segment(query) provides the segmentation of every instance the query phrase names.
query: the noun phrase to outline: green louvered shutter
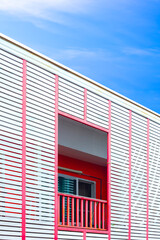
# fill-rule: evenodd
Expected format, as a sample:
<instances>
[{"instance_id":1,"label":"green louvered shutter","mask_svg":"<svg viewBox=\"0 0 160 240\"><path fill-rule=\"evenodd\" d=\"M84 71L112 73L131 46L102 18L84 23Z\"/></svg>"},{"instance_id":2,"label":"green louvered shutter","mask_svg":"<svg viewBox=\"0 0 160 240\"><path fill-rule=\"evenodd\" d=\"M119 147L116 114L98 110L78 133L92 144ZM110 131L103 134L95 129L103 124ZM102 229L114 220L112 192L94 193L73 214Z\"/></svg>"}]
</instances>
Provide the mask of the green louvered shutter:
<instances>
[{"instance_id":1,"label":"green louvered shutter","mask_svg":"<svg viewBox=\"0 0 160 240\"><path fill-rule=\"evenodd\" d=\"M63 178L63 176L59 176L58 179L58 191L61 193L71 194L76 195L76 181L75 179L71 179L64 176ZM60 221L62 221L62 198L60 198ZM65 198L65 221L67 221L67 198ZM71 207L70 209L70 221L71 219ZM71 198L70 200L70 207L71 205Z\"/></svg>"},{"instance_id":2,"label":"green louvered shutter","mask_svg":"<svg viewBox=\"0 0 160 240\"><path fill-rule=\"evenodd\" d=\"M58 190L60 193L73 194L75 195L76 193L76 181L77 180L68 178L61 176L59 176L58 179Z\"/></svg>"}]
</instances>

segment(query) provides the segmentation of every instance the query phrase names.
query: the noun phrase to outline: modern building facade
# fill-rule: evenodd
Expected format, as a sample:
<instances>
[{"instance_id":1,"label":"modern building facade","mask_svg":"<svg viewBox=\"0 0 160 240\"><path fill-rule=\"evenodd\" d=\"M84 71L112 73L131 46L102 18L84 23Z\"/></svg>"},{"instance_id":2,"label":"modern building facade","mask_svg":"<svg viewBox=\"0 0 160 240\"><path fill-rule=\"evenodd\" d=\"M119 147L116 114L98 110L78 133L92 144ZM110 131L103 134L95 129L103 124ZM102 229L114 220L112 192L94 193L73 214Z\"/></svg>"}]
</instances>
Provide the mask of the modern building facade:
<instances>
[{"instance_id":1,"label":"modern building facade","mask_svg":"<svg viewBox=\"0 0 160 240\"><path fill-rule=\"evenodd\" d=\"M160 115L78 73L29 48L1 34L0 41L0 57L1 61L0 82L0 207L0 240L58 240L156 240L160 240Z\"/></svg>"}]
</instances>

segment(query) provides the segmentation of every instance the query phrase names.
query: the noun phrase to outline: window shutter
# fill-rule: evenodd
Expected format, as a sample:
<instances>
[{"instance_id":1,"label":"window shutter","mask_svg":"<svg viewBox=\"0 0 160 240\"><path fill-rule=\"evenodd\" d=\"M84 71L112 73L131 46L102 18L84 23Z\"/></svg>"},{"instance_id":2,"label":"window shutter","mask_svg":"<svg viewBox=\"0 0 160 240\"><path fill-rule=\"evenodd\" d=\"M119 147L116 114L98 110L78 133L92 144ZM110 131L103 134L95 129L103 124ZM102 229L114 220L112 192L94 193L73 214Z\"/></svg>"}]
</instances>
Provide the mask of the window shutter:
<instances>
[{"instance_id":1,"label":"window shutter","mask_svg":"<svg viewBox=\"0 0 160 240\"><path fill-rule=\"evenodd\" d=\"M58 191L62 193L71 194L77 195L76 194L76 181L77 180L68 178L60 176L58 178ZM65 196L65 221L67 221L67 199ZM60 198L60 209L62 209L62 198ZM62 212L60 212L60 221L62 221ZM70 214L69 212L70 218L71 220L71 208L70 210ZM71 198L70 200L70 205L71 203Z\"/></svg>"},{"instance_id":2,"label":"window shutter","mask_svg":"<svg viewBox=\"0 0 160 240\"><path fill-rule=\"evenodd\" d=\"M58 191L62 193L71 194L76 194L76 180L68 178L67 178L60 176L58 178Z\"/></svg>"}]
</instances>

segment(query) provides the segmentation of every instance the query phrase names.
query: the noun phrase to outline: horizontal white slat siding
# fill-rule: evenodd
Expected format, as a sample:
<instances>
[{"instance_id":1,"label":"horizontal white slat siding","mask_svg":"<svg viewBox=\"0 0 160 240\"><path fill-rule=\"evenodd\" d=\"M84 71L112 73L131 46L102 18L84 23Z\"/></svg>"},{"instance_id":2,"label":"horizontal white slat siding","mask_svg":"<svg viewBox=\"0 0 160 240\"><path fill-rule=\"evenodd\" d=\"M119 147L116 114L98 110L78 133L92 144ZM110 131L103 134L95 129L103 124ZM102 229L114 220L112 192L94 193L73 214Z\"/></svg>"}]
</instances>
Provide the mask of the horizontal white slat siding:
<instances>
[{"instance_id":1,"label":"horizontal white slat siding","mask_svg":"<svg viewBox=\"0 0 160 240\"><path fill-rule=\"evenodd\" d=\"M55 201L54 194L55 178L54 174L55 158L55 122L54 124L55 116L55 76L49 72L27 62L27 87L26 110L27 108L26 117L26 240L33 240L40 239L46 240L53 239L54 235L54 205Z\"/></svg>"},{"instance_id":2,"label":"horizontal white slat siding","mask_svg":"<svg viewBox=\"0 0 160 240\"><path fill-rule=\"evenodd\" d=\"M89 91L87 91L87 121L88 121L95 124L105 128L108 128L108 100L96 94Z\"/></svg>"},{"instance_id":3,"label":"horizontal white slat siding","mask_svg":"<svg viewBox=\"0 0 160 240\"><path fill-rule=\"evenodd\" d=\"M21 240L21 229L22 189L21 187L22 183L21 179L22 173L21 166L22 168L22 63L22 59L19 58L7 52L0 50L0 92L1 92L0 97L0 239L11 240Z\"/></svg>"},{"instance_id":4,"label":"horizontal white slat siding","mask_svg":"<svg viewBox=\"0 0 160 240\"><path fill-rule=\"evenodd\" d=\"M129 204L129 192L128 194L129 188L129 110L126 109L112 102L111 107L111 240L128 240L128 226Z\"/></svg>"},{"instance_id":5,"label":"horizontal white slat siding","mask_svg":"<svg viewBox=\"0 0 160 240\"><path fill-rule=\"evenodd\" d=\"M81 87L67 80L60 78L59 79L59 110L72 115L79 118L83 119L84 117L84 89Z\"/></svg>"},{"instance_id":6,"label":"horizontal white slat siding","mask_svg":"<svg viewBox=\"0 0 160 240\"><path fill-rule=\"evenodd\" d=\"M154 239L159 240L160 238L160 125L151 121L150 122L150 138L149 147L150 145L149 152L149 164L150 168L149 175L149 240L153 240Z\"/></svg>"},{"instance_id":7,"label":"horizontal white slat siding","mask_svg":"<svg viewBox=\"0 0 160 240\"><path fill-rule=\"evenodd\" d=\"M96 233L86 233L86 240L108 240L108 235L106 234L100 233L102 234Z\"/></svg>"},{"instance_id":8,"label":"horizontal white slat siding","mask_svg":"<svg viewBox=\"0 0 160 240\"><path fill-rule=\"evenodd\" d=\"M58 231L58 240L83 240L83 233L82 232L70 231Z\"/></svg>"},{"instance_id":9,"label":"horizontal white slat siding","mask_svg":"<svg viewBox=\"0 0 160 240\"><path fill-rule=\"evenodd\" d=\"M147 209L147 119L135 113L132 113L132 155L131 184L131 239L134 240L146 240L146 223L147 215L146 217Z\"/></svg>"}]
</instances>

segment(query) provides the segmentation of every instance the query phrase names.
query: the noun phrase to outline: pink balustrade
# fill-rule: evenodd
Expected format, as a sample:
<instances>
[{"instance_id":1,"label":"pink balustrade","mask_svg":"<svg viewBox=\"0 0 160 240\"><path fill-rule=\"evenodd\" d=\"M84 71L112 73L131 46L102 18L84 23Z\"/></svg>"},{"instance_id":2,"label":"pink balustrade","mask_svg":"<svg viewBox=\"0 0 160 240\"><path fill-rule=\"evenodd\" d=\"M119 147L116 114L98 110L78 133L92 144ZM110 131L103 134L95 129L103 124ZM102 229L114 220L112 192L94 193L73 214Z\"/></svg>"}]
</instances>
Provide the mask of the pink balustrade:
<instances>
[{"instance_id":1,"label":"pink balustrade","mask_svg":"<svg viewBox=\"0 0 160 240\"><path fill-rule=\"evenodd\" d=\"M58 225L61 227L69 227L82 228L98 230L107 230L107 201L103 200L99 200L91 198L82 197L73 195L58 193Z\"/></svg>"}]
</instances>

